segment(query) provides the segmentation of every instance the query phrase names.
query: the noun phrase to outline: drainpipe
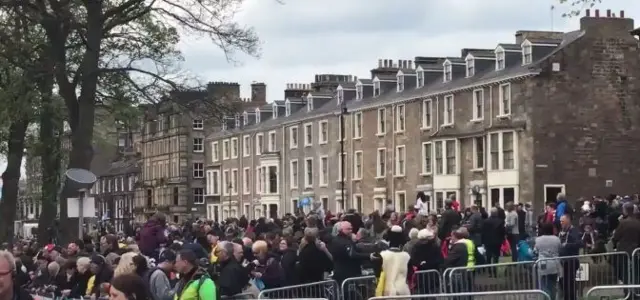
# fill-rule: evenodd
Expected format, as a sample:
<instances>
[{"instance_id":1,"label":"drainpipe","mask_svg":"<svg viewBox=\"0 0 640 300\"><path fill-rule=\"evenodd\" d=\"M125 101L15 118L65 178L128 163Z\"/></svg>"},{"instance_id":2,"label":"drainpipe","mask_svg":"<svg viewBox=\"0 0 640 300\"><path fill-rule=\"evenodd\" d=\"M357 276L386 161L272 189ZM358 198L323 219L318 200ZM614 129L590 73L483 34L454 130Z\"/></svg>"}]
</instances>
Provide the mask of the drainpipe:
<instances>
[{"instance_id":1,"label":"drainpipe","mask_svg":"<svg viewBox=\"0 0 640 300\"><path fill-rule=\"evenodd\" d=\"M392 113L391 133L392 137L392 161L391 180L391 192L392 202L395 210L396 205L395 192L395 182L396 176L395 178L396 162L396 128L395 126L397 105L393 105L391 113ZM384 208L386 211L387 203L387 198L384 203Z\"/></svg>"},{"instance_id":2,"label":"drainpipe","mask_svg":"<svg viewBox=\"0 0 640 300\"><path fill-rule=\"evenodd\" d=\"M286 147L286 137L287 127L282 125L281 144L282 144L280 154L281 152L281 157L280 168L277 175L280 190L279 190L281 197L278 209L278 216L284 215L282 212L286 211L286 207L287 199L289 199L285 183L287 182L285 174L287 174L286 169L287 154Z\"/></svg>"}]
</instances>

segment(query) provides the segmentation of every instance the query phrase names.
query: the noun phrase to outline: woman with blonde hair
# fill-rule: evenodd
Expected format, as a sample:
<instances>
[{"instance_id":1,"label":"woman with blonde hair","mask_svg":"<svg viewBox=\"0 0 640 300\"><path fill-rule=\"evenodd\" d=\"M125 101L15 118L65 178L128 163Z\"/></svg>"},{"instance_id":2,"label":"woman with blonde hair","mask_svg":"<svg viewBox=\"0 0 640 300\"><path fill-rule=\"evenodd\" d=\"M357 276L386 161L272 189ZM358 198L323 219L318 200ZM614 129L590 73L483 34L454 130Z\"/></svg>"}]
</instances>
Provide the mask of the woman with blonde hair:
<instances>
[{"instance_id":1,"label":"woman with blonde hair","mask_svg":"<svg viewBox=\"0 0 640 300\"><path fill-rule=\"evenodd\" d=\"M134 252L127 252L122 255L119 262L114 271L114 277L116 277L124 274L128 274L135 273L136 271L136 266L134 262L134 257L138 256L138 254Z\"/></svg>"}]
</instances>

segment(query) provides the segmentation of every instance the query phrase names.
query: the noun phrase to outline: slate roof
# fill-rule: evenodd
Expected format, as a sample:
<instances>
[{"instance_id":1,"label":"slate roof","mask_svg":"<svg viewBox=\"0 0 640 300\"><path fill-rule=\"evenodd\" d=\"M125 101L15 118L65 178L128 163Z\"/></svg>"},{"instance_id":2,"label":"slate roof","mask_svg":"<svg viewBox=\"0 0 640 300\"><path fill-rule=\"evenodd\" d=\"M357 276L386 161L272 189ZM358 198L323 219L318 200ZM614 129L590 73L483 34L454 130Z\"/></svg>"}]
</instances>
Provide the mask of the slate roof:
<instances>
[{"instance_id":1,"label":"slate roof","mask_svg":"<svg viewBox=\"0 0 640 300\"><path fill-rule=\"evenodd\" d=\"M522 50L521 45L517 44L511 44L501 43L497 46L502 48L506 51L510 51L508 50L515 51L520 51Z\"/></svg>"},{"instance_id":2,"label":"slate roof","mask_svg":"<svg viewBox=\"0 0 640 300\"><path fill-rule=\"evenodd\" d=\"M100 175L102 177L107 176L111 176L122 175L140 172L140 169L138 165L138 159L134 157L124 160L120 160L112 162L109 167L104 173Z\"/></svg>"},{"instance_id":3,"label":"slate roof","mask_svg":"<svg viewBox=\"0 0 640 300\"><path fill-rule=\"evenodd\" d=\"M564 38L559 46L544 57L528 65L515 64L499 71L492 68L486 71L478 73L471 77L459 77L447 82L437 81L419 88L411 88L398 93L394 90L375 97L371 97L360 100L350 99L345 99L346 105L349 111L356 111L398 103L406 102L421 98L431 97L442 94L450 93L513 78L533 76L540 74L539 64L568 45L582 37L584 32L579 30L565 33ZM314 108L310 113L305 109L301 109L287 117L265 120L258 124L213 133L207 138L214 139L228 137L242 133L267 130L284 125L314 118L338 115L341 108L332 101L328 101L324 106ZM506 49L514 49L511 44L498 44ZM453 57L449 59L455 59L465 62L462 58ZM360 78L359 80L364 83L367 79ZM520 44L516 48L520 51Z\"/></svg>"}]
</instances>

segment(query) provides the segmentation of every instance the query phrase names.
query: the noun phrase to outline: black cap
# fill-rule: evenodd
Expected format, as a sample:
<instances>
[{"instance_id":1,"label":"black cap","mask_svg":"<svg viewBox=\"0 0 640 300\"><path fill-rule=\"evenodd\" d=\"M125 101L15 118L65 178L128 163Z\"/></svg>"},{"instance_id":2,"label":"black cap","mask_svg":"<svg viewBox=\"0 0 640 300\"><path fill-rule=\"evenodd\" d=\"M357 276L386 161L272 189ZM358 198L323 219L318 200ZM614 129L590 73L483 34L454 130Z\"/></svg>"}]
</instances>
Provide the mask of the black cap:
<instances>
[{"instance_id":1,"label":"black cap","mask_svg":"<svg viewBox=\"0 0 640 300\"><path fill-rule=\"evenodd\" d=\"M159 256L158 263L169 262L173 263L174 262L176 261L176 255L173 251L169 250L165 250L161 252Z\"/></svg>"}]
</instances>

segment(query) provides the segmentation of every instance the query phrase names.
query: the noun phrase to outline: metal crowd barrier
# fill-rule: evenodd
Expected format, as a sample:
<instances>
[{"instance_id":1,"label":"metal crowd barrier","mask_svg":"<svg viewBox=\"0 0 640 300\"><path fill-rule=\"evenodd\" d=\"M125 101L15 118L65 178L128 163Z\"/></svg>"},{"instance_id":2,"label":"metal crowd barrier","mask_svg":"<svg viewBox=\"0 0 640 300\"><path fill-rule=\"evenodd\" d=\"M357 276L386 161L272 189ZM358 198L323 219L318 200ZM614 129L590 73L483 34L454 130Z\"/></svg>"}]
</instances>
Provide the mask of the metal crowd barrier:
<instances>
[{"instance_id":1,"label":"metal crowd barrier","mask_svg":"<svg viewBox=\"0 0 640 300\"><path fill-rule=\"evenodd\" d=\"M223 300L237 300L250 299L254 299L255 297L255 293L251 292L245 292L237 294L230 296L221 296L220 298Z\"/></svg>"},{"instance_id":2,"label":"metal crowd barrier","mask_svg":"<svg viewBox=\"0 0 640 300\"><path fill-rule=\"evenodd\" d=\"M585 294L584 299L612 299L612 296L615 296L616 291L623 290L628 291L627 293L634 291L640 290L640 285L634 284L636 285L610 285L598 286L590 288ZM617 299L628 299L627 295L624 295Z\"/></svg>"},{"instance_id":3,"label":"metal crowd barrier","mask_svg":"<svg viewBox=\"0 0 640 300\"><path fill-rule=\"evenodd\" d=\"M417 271L415 274L416 280L414 290L414 294L439 294L445 292L443 286L443 282L441 273L437 270L425 270L421 271Z\"/></svg>"},{"instance_id":4,"label":"metal crowd barrier","mask_svg":"<svg viewBox=\"0 0 640 300\"><path fill-rule=\"evenodd\" d=\"M493 292L507 290L536 290L533 267L534 262L516 262L514 263L505 263L482 265L478 265L470 268L466 267L449 268L444 271L442 278L442 293L449 293L488 292Z\"/></svg>"},{"instance_id":5,"label":"metal crowd barrier","mask_svg":"<svg viewBox=\"0 0 640 300\"><path fill-rule=\"evenodd\" d=\"M343 281L341 288L341 296L343 300L354 299L368 299L375 296L375 293L377 281L376 277L372 275L364 276L349 278Z\"/></svg>"},{"instance_id":6,"label":"metal crowd barrier","mask_svg":"<svg viewBox=\"0 0 640 300\"><path fill-rule=\"evenodd\" d=\"M258 299L328 299L330 300L339 299L338 288L338 284L333 280L320 281L320 282L296 285L278 288L268 289L263 290L258 294Z\"/></svg>"},{"instance_id":7,"label":"metal crowd barrier","mask_svg":"<svg viewBox=\"0 0 640 300\"><path fill-rule=\"evenodd\" d=\"M519 291L500 291L478 292L452 293L416 295L418 294L403 296L399 296L377 297L369 298L369 300L388 300L411 299L430 299L447 300L449 299L454 300L469 299L504 300L551 300L551 297L546 293L540 290L521 290Z\"/></svg>"}]
</instances>

